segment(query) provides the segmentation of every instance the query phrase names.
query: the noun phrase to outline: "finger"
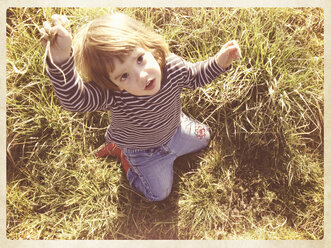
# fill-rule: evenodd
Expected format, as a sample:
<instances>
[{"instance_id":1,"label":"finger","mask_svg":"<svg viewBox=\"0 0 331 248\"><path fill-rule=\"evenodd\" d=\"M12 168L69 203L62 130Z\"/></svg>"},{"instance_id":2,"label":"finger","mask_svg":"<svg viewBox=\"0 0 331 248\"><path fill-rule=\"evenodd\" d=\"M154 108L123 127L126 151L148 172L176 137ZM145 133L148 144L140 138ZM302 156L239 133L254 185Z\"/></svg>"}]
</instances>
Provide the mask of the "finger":
<instances>
[{"instance_id":1,"label":"finger","mask_svg":"<svg viewBox=\"0 0 331 248\"><path fill-rule=\"evenodd\" d=\"M233 46L230 46L226 48L225 47L225 52L226 52L234 59L240 59L241 57L240 50L239 46L235 45L231 45Z\"/></svg>"},{"instance_id":2,"label":"finger","mask_svg":"<svg viewBox=\"0 0 331 248\"><path fill-rule=\"evenodd\" d=\"M66 28L61 25L58 25L52 28L56 31L53 31L58 35L63 37L71 35L70 34L70 33Z\"/></svg>"},{"instance_id":3,"label":"finger","mask_svg":"<svg viewBox=\"0 0 331 248\"><path fill-rule=\"evenodd\" d=\"M234 46L230 46L225 49L225 51L228 53L232 53L230 54L237 52L238 51L238 47Z\"/></svg>"},{"instance_id":4,"label":"finger","mask_svg":"<svg viewBox=\"0 0 331 248\"><path fill-rule=\"evenodd\" d=\"M57 26L51 27L49 23L45 22L44 24L44 28L41 28L40 31L42 40L46 41L50 40L51 42L57 34L59 30L59 26Z\"/></svg>"},{"instance_id":5,"label":"finger","mask_svg":"<svg viewBox=\"0 0 331 248\"><path fill-rule=\"evenodd\" d=\"M47 42L49 39L49 37L47 33L44 28L43 28L39 29L39 30L41 42L44 48L46 47Z\"/></svg>"},{"instance_id":6,"label":"finger","mask_svg":"<svg viewBox=\"0 0 331 248\"><path fill-rule=\"evenodd\" d=\"M53 16L52 14L51 21L52 19L52 23L54 26L59 25L67 26L69 25L69 21L67 17L65 15L61 15L55 14Z\"/></svg>"},{"instance_id":7,"label":"finger","mask_svg":"<svg viewBox=\"0 0 331 248\"><path fill-rule=\"evenodd\" d=\"M61 35L71 35L70 23L68 19L65 15L60 15L57 14L53 15L51 19L52 19L52 25L57 28ZM64 27L64 29L60 28L60 26Z\"/></svg>"},{"instance_id":8,"label":"finger","mask_svg":"<svg viewBox=\"0 0 331 248\"><path fill-rule=\"evenodd\" d=\"M47 35L46 30L45 32L45 28L41 28L40 30L39 28L39 31L41 38L45 38Z\"/></svg>"},{"instance_id":9,"label":"finger","mask_svg":"<svg viewBox=\"0 0 331 248\"><path fill-rule=\"evenodd\" d=\"M68 16L62 15L60 16L60 20L62 24L62 25L67 26L71 23L69 21L67 17Z\"/></svg>"},{"instance_id":10,"label":"finger","mask_svg":"<svg viewBox=\"0 0 331 248\"><path fill-rule=\"evenodd\" d=\"M47 34L51 28L51 24L47 21L46 20L43 24L43 29L44 29Z\"/></svg>"},{"instance_id":11,"label":"finger","mask_svg":"<svg viewBox=\"0 0 331 248\"><path fill-rule=\"evenodd\" d=\"M59 24L60 22L60 15L56 14L55 14L51 16L52 25L55 26Z\"/></svg>"},{"instance_id":12,"label":"finger","mask_svg":"<svg viewBox=\"0 0 331 248\"><path fill-rule=\"evenodd\" d=\"M50 28L48 32L49 39L52 40L55 36L56 34L57 36L58 30L58 26L54 26Z\"/></svg>"},{"instance_id":13,"label":"finger","mask_svg":"<svg viewBox=\"0 0 331 248\"><path fill-rule=\"evenodd\" d=\"M241 51L239 46L237 42L238 41L232 40L234 41L230 41L227 47L228 48L235 48L238 50L234 53L236 58L239 59L241 58Z\"/></svg>"},{"instance_id":14,"label":"finger","mask_svg":"<svg viewBox=\"0 0 331 248\"><path fill-rule=\"evenodd\" d=\"M237 48L237 53L236 54L239 60L241 57L241 51L240 47L236 41L235 45Z\"/></svg>"},{"instance_id":15,"label":"finger","mask_svg":"<svg viewBox=\"0 0 331 248\"><path fill-rule=\"evenodd\" d=\"M52 30L50 23L48 22L44 22L43 25L43 29L42 27L39 31L41 36L41 39L46 40L46 41L51 39L52 36L51 32L51 28Z\"/></svg>"},{"instance_id":16,"label":"finger","mask_svg":"<svg viewBox=\"0 0 331 248\"><path fill-rule=\"evenodd\" d=\"M224 46L224 48L227 48L228 47L237 45L238 47L238 43L234 40L227 42Z\"/></svg>"},{"instance_id":17,"label":"finger","mask_svg":"<svg viewBox=\"0 0 331 248\"><path fill-rule=\"evenodd\" d=\"M233 58L237 60L239 60L241 57L241 53L239 47L236 47L238 48L234 50L233 54Z\"/></svg>"}]
</instances>

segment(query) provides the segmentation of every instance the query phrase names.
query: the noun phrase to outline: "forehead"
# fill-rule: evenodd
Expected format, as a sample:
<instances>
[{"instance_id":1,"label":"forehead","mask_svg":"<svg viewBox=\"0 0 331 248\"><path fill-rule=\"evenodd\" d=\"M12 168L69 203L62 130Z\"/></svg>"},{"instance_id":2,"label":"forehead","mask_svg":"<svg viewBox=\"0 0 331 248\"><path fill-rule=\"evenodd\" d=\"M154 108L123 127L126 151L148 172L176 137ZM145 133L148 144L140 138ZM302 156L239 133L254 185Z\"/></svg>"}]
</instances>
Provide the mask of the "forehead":
<instances>
[{"instance_id":1,"label":"forehead","mask_svg":"<svg viewBox=\"0 0 331 248\"><path fill-rule=\"evenodd\" d=\"M125 62L127 59L127 58L131 53L127 54L125 54L113 55L108 58L106 64L107 70L111 73L112 73L117 69L120 67L122 67Z\"/></svg>"},{"instance_id":2,"label":"forehead","mask_svg":"<svg viewBox=\"0 0 331 248\"><path fill-rule=\"evenodd\" d=\"M108 64L110 72L113 73L115 73L126 68L130 66L132 62L136 61L136 60L138 57L146 52L143 48L135 48L134 50L125 54L114 56L112 56Z\"/></svg>"}]
</instances>

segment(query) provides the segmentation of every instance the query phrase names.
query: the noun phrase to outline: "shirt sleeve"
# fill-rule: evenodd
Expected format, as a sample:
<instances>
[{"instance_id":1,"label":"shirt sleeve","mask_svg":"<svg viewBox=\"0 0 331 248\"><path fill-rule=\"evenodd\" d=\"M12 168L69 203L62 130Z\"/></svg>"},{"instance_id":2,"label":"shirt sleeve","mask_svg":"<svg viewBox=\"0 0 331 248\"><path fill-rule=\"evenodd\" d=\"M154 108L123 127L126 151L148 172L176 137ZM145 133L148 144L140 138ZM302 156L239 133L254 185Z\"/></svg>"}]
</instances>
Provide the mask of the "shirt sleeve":
<instances>
[{"instance_id":1,"label":"shirt sleeve","mask_svg":"<svg viewBox=\"0 0 331 248\"><path fill-rule=\"evenodd\" d=\"M74 59L72 55L68 60L59 66L54 66L51 62L49 58L46 59L47 66L46 70L49 77L53 85L54 91L64 109L75 112L87 112L101 110L110 109L113 103L113 98L111 90L105 90L97 86L94 82L84 83L82 79L78 73L75 68Z\"/></svg>"},{"instance_id":2,"label":"shirt sleeve","mask_svg":"<svg viewBox=\"0 0 331 248\"><path fill-rule=\"evenodd\" d=\"M224 69L218 65L216 61L216 57L213 57L207 60L195 63L191 63L184 61L186 65L187 71L188 71L186 81L185 79L183 87L187 88L194 89L198 87L202 87L209 83L210 83L219 76L224 73L232 69L232 65Z\"/></svg>"}]
</instances>

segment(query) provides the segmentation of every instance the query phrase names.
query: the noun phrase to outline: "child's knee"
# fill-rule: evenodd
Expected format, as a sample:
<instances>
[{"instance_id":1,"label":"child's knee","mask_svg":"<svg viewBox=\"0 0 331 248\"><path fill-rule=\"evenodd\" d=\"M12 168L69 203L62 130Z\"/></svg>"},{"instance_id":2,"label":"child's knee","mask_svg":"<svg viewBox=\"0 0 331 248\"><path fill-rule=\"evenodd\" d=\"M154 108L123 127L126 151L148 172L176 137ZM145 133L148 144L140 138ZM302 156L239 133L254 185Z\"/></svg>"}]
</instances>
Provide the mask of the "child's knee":
<instances>
[{"instance_id":1,"label":"child's knee","mask_svg":"<svg viewBox=\"0 0 331 248\"><path fill-rule=\"evenodd\" d=\"M132 188L136 190L138 192L144 195L148 200L153 202L160 201L161 201L167 198L171 192L172 188L172 181L173 183L172 177L169 177L163 174L162 175L164 176L158 177L158 178L154 176L152 180L146 180L146 178L140 177L136 174L133 170L129 169L127 176L129 182Z\"/></svg>"},{"instance_id":2,"label":"child's knee","mask_svg":"<svg viewBox=\"0 0 331 248\"><path fill-rule=\"evenodd\" d=\"M201 141L205 147L206 146L209 144L211 134L210 133L210 129L207 125L201 124L200 124L195 127L195 131L194 133L197 139Z\"/></svg>"},{"instance_id":3,"label":"child's knee","mask_svg":"<svg viewBox=\"0 0 331 248\"><path fill-rule=\"evenodd\" d=\"M159 189L157 191L150 195L146 196L148 200L155 202L164 200L168 197L171 192L171 188L173 187L170 186L165 188Z\"/></svg>"}]
</instances>

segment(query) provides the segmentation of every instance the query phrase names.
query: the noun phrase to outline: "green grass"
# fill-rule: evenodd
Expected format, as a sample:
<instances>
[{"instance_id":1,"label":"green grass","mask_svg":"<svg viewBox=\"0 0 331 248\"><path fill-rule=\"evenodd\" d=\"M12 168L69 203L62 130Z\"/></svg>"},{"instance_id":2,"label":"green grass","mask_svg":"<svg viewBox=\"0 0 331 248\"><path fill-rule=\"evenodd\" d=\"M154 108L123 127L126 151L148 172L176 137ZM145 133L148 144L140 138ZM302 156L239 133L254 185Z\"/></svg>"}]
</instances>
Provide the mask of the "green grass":
<instances>
[{"instance_id":1,"label":"green grass","mask_svg":"<svg viewBox=\"0 0 331 248\"><path fill-rule=\"evenodd\" d=\"M171 51L193 62L213 56L225 42L236 38L241 47L243 58L235 62L233 71L219 77L214 83L194 91L184 91L182 98L183 110L191 116L206 123L212 128L213 136L209 147L198 153L179 158L175 163L175 179L172 193L166 200L152 204L131 190L118 160L111 158L97 159L94 154L104 141L104 135L110 116L107 112L85 113L71 113L62 109L53 93L51 84L44 72L44 51L40 43L38 31L43 21L55 13L67 14L71 22L73 32L86 21L113 11L109 9L61 9L13 8L7 10L7 235L8 239L322 239L324 230L324 160L324 122L323 118L324 100L323 92L324 74L324 14L321 8L224 8L208 9L202 8L120 9L153 27L169 41Z\"/></svg>"}]
</instances>

